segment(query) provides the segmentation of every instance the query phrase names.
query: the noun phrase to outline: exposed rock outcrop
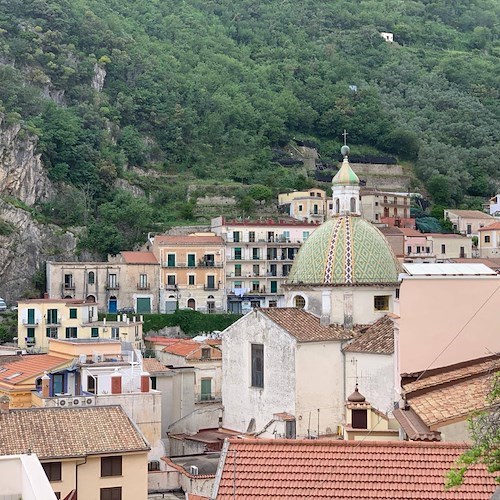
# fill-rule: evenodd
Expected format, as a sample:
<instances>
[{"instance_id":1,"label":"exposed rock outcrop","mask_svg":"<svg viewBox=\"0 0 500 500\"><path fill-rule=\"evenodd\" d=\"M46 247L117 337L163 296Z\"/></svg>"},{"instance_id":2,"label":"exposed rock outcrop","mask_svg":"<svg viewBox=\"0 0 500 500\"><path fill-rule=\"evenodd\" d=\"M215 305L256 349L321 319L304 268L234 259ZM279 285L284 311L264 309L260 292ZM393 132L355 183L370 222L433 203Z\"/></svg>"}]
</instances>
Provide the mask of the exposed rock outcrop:
<instances>
[{"instance_id":1,"label":"exposed rock outcrop","mask_svg":"<svg viewBox=\"0 0 500 500\"><path fill-rule=\"evenodd\" d=\"M105 79L106 75L106 70L104 65L100 63L96 63L94 66L94 72L91 85L93 89L98 90L96 91L101 92L104 86Z\"/></svg>"},{"instance_id":2,"label":"exposed rock outcrop","mask_svg":"<svg viewBox=\"0 0 500 500\"><path fill-rule=\"evenodd\" d=\"M40 155L35 153L37 138L23 130L20 124L6 124L5 115L0 113L0 195L6 195L14 197L29 205L48 199L53 193L53 187L44 170L40 159Z\"/></svg>"},{"instance_id":3,"label":"exposed rock outcrop","mask_svg":"<svg viewBox=\"0 0 500 500\"><path fill-rule=\"evenodd\" d=\"M15 207L5 202L0 199L0 222L4 220L11 229L0 235L0 295L10 303L14 302L28 290L32 289L33 275L38 270L43 271L45 260L75 260L75 254L77 241L75 235L54 225L43 225L34 220L29 212Z\"/></svg>"}]
</instances>

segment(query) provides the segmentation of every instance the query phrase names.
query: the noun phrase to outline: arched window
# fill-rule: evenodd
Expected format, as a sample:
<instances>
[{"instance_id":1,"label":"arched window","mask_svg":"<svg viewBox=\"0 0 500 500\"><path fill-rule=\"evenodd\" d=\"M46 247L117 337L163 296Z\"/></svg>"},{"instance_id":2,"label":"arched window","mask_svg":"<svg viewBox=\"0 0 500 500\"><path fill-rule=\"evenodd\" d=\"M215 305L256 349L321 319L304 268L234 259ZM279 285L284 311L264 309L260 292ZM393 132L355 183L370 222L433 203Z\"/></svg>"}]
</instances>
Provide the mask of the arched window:
<instances>
[{"instance_id":1,"label":"arched window","mask_svg":"<svg viewBox=\"0 0 500 500\"><path fill-rule=\"evenodd\" d=\"M86 301L88 302L92 302L95 303L96 301L96 299L94 295L89 295L86 297Z\"/></svg>"},{"instance_id":2,"label":"arched window","mask_svg":"<svg viewBox=\"0 0 500 500\"><path fill-rule=\"evenodd\" d=\"M195 299L191 298L187 300L187 307L193 310L197 309L196 308L196 304Z\"/></svg>"},{"instance_id":3,"label":"arched window","mask_svg":"<svg viewBox=\"0 0 500 500\"><path fill-rule=\"evenodd\" d=\"M93 285L95 282L95 273L92 271L91 270L88 274L88 284Z\"/></svg>"},{"instance_id":4,"label":"arched window","mask_svg":"<svg viewBox=\"0 0 500 500\"><path fill-rule=\"evenodd\" d=\"M295 307L302 309L305 307L305 298L299 295L296 295L294 299L295 303Z\"/></svg>"},{"instance_id":5,"label":"arched window","mask_svg":"<svg viewBox=\"0 0 500 500\"><path fill-rule=\"evenodd\" d=\"M394 217L397 217L398 216L398 212L396 207L395 209L394 207L393 212Z\"/></svg>"},{"instance_id":6,"label":"arched window","mask_svg":"<svg viewBox=\"0 0 500 500\"><path fill-rule=\"evenodd\" d=\"M356 211L356 200L353 196L350 200L350 211L351 213L355 213Z\"/></svg>"},{"instance_id":7,"label":"arched window","mask_svg":"<svg viewBox=\"0 0 500 500\"><path fill-rule=\"evenodd\" d=\"M337 197L335 200L335 213L338 214L340 213L340 201Z\"/></svg>"}]
</instances>

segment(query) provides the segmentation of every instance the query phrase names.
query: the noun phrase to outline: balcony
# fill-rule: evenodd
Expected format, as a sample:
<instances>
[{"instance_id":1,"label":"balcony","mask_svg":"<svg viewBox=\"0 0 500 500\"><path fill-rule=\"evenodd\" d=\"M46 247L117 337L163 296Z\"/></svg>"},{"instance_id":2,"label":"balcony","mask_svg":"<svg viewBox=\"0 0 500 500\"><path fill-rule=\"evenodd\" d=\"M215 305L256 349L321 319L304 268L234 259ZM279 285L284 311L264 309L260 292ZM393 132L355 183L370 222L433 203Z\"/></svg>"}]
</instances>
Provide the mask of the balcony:
<instances>
[{"instance_id":1,"label":"balcony","mask_svg":"<svg viewBox=\"0 0 500 500\"><path fill-rule=\"evenodd\" d=\"M28 320L23 319L22 322L23 326L28 327L35 327L39 325L39 321L37 320L30 321Z\"/></svg>"},{"instance_id":2,"label":"balcony","mask_svg":"<svg viewBox=\"0 0 500 500\"><path fill-rule=\"evenodd\" d=\"M217 285L210 286L208 285L204 285L203 287L204 291L217 291L219 290L219 286Z\"/></svg>"},{"instance_id":3,"label":"balcony","mask_svg":"<svg viewBox=\"0 0 500 500\"><path fill-rule=\"evenodd\" d=\"M166 284L165 286L165 290L168 290L177 291L178 287L177 284Z\"/></svg>"},{"instance_id":4,"label":"balcony","mask_svg":"<svg viewBox=\"0 0 500 500\"><path fill-rule=\"evenodd\" d=\"M75 290L75 285L72 283L66 283L63 285L64 289L65 290Z\"/></svg>"},{"instance_id":5,"label":"balcony","mask_svg":"<svg viewBox=\"0 0 500 500\"><path fill-rule=\"evenodd\" d=\"M117 283L107 283L105 287L106 290L118 290L119 288L119 284Z\"/></svg>"},{"instance_id":6,"label":"balcony","mask_svg":"<svg viewBox=\"0 0 500 500\"><path fill-rule=\"evenodd\" d=\"M150 284L148 283L138 283L137 285L137 289L140 290L150 290Z\"/></svg>"},{"instance_id":7,"label":"balcony","mask_svg":"<svg viewBox=\"0 0 500 500\"><path fill-rule=\"evenodd\" d=\"M182 262L177 262L173 265L169 265L168 263L163 262L162 265L163 268L185 268L194 269L198 267L202 267L221 268L223 267L223 262L207 261L200 259L197 263L193 264L194 263Z\"/></svg>"},{"instance_id":8,"label":"balcony","mask_svg":"<svg viewBox=\"0 0 500 500\"><path fill-rule=\"evenodd\" d=\"M196 393L195 396L195 402L198 403L208 403L219 402L222 400L221 395L221 393L218 393L214 392L212 393Z\"/></svg>"},{"instance_id":9,"label":"balcony","mask_svg":"<svg viewBox=\"0 0 500 500\"><path fill-rule=\"evenodd\" d=\"M25 339L27 347L28 346L34 346L36 343L36 339L33 337L26 337Z\"/></svg>"}]
</instances>

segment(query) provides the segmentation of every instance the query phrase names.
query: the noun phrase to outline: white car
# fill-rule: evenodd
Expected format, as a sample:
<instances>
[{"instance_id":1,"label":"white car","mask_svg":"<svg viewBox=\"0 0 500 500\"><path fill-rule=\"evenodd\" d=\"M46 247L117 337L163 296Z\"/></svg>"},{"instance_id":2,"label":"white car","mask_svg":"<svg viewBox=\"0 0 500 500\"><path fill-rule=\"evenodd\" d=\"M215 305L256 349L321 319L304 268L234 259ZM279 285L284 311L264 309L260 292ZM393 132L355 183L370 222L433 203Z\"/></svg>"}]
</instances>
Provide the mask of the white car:
<instances>
[{"instance_id":1,"label":"white car","mask_svg":"<svg viewBox=\"0 0 500 500\"><path fill-rule=\"evenodd\" d=\"M7 310L7 306L6 303L3 298L0 297L0 311L4 311Z\"/></svg>"}]
</instances>

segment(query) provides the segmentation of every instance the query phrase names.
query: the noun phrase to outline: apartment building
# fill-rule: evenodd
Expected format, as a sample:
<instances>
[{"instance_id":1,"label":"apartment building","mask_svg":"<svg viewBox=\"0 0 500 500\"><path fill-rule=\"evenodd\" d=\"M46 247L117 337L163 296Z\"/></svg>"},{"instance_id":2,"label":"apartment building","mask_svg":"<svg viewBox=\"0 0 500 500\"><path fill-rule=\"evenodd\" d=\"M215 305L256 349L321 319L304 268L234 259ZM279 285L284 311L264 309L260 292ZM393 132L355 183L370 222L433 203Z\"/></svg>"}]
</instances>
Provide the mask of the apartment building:
<instances>
[{"instance_id":1,"label":"apartment building","mask_svg":"<svg viewBox=\"0 0 500 500\"><path fill-rule=\"evenodd\" d=\"M23 348L30 348L39 352L47 352L51 339L111 339L131 342L135 348L142 348L142 317L119 315L115 321L98 320L96 303L78 299L60 299L44 298L22 300L18 301L18 347Z\"/></svg>"},{"instance_id":2,"label":"apartment building","mask_svg":"<svg viewBox=\"0 0 500 500\"><path fill-rule=\"evenodd\" d=\"M225 245L225 297L228 312L245 313L256 307L271 307L284 306L282 285L286 280L292 266L293 261L301 245L320 224L313 222L305 222L290 218L282 220L226 220L223 216L212 219L211 226L213 232L222 238Z\"/></svg>"},{"instance_id":3,"label":"apartment building","mask_svg":"<svg viewBox=\"0 0 500 500\"><path fill-rule=\"evenodd\" d=\"M497 258L500 254L500 222L495 222L492 224L490 224L478 230L479 234L478 243L479 256L482 258Z\"/></svg>"},{"instance_id":4,"label":"apartment building","mask_svg":"<svg viewBox=\"0 0 500 500\"><path fill-rule=\"evenodd\" d=\"M324 190L315 188L302 191L296 191L289 193L283 193L278 195L278 206L282 212L296 219L308 222L322 223L326 220L327 214L327 196Z\"/></svg>"},{"instance_id":5,"label":"apartment building","mask_svg":"<svg viewBox=\"0 0 500 500\"><path fill-rule=\"evenodd\" d=\"M408 194L395 192L385 192L373 190L361 190L361 212L364 218L373 223L381 223L396 227L407 228L415 228L415 220L411 218L410 209L411 198Z\"/></svg>"},{"instance_id":6,"label":"apartment building","mask_svg":"<svg viewBox=\"0 0 500 500\"><path fill-rule=\"evenodd\" d=\"M140 252L124 251L116 256L108 258L108 262L47 262L47 291L50 298L63 298L80 299L96 303L98 310L102 312L116 313L120 309L127 308L139 314L145 314L158 311L159 269L159 264L152 252Z\"/></svg>"},{"instance_id":7,"label":"apartment building","mask_svg":"<svg viewBox=\"0 0 500 500\"><path fill-rule=\"evenodd\" d=\"M462 234L470 237L473 236L478 236L479 229L495 222L495 218L490 215L478 210L461 210L453 209L451 210L444 210L444 217L450 220L454 230Z\"/></svg>"},{"instance_id":8,"label":"apartment building","mask_svg":"<svg viewBox=\"0 0 500 500\"><path fill-rule=\"evenodd\" d=\"M224 308L224 240L213 233L194 233L187 235L161 235L153 236L148 239L147 248L153 253L160 264L159 299L161 313L172 313L178 308L188 308L207 313L222 312Z\"/></svg>"}]
</instances>

